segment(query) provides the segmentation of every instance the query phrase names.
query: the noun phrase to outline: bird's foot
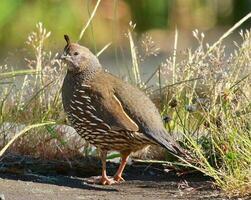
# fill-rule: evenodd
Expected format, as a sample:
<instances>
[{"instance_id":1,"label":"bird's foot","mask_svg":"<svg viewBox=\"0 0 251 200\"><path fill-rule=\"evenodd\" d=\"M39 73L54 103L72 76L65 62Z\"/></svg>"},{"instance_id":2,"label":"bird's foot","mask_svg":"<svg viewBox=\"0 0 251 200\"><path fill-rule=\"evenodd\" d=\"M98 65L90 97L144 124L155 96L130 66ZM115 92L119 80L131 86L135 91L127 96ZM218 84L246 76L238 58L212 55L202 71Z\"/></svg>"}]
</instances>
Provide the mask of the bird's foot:
<instances>
[{"instance_id":1,"label":"bird's foot","mask_svg":"<svg viewBox=\"0 0 251 200\"><path fill-rule=\"evenodd\" d=\"M105 185L111 185L117 183L116 181L111 178L105 177L101 177L100 182L100 184Z\"/></svg>"},{"instance_id":2,"label":"bird's foot","mask_svg":"<svg viewBox=\"0 0 251 200\"><path fill-rule=\"evenodd\" d=\"M87 183L92 184L108 185L111 185L117 183L115 180L109 177L105 177L99 176L97 177L92 177L87 180Z\"/></svg>"},{"instance_id":3,"label":"bird's foot","mask_svg":"<svg viewBox=\"0 0 251 200\"><path fill-rule=\"evenodd\" d=\"M119 175L115 175L113 179L115 181L118 183L124 182L125 181L123 177Z\"/></svg>"}]
</instances>

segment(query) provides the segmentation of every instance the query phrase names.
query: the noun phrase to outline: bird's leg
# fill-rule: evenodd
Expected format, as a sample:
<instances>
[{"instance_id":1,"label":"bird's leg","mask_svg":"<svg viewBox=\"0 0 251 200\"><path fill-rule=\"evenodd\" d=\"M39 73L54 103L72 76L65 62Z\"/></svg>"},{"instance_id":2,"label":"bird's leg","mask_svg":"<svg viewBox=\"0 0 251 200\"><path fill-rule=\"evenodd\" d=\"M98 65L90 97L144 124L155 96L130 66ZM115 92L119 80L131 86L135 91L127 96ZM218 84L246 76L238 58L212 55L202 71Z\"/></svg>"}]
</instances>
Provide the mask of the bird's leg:
<instances>
[{"instance_id":1,"label":"bird's leg","mask_svg":"<svg viewBox=\"0 0 251 200\"><path fill-rule=\"evenodd\" d=\"M105 185L110 185L114 183L115 183L115 181L111 179L108 178L106 172L106 160L107 152L105 151L100 151L100 156L102 163L102 175L100 179L100 184Z\"/></svg>"},{"instance_id":2,"label":"bird's leg","mask_svg":"<svg viewBox=\"0 0 251 200\"><path fill-rule=\"evenodd\" d=\"M122 174L125 167L130 154L129 152L125 152L127 153L123 153L121 157L121 162L119 167L115 175L114 176L114 180L117 182L122 182L125 180L122 178Z\"/></svg>"},{"instance_id":3,"label":"bird's leg","mask_svg":"<svg viewBox=\"0 0 251 200\"><path fill-rule=\"evenodd\" d=\"M95 177L90 178L92 179L87 180L87 183L95 184L110 185L116 183L116 181L108 177L106 173L106 161L107 151L104 151L100 150L99 153L100 153L100 157L102 164L102 176L100 177L101 176Z\"/></svg>"}]
</instances>

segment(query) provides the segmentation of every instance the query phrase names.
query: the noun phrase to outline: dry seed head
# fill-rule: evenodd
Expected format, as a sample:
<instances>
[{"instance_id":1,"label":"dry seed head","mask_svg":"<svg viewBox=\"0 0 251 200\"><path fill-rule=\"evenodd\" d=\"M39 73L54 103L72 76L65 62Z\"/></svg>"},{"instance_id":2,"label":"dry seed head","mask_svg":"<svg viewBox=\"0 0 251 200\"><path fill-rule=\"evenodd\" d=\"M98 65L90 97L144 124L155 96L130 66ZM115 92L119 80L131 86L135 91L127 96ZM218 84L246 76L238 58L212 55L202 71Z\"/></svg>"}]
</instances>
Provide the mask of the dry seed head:
<instances>
[{"instance_id":1,"label":"dry seed head","mask_svg":"<svg viewBox=\"0 0 251 200\"><path fill-rule=\"evenodd\" d=\"M144 34L144 36L142 38L141 43L141 47L143 51L143 58L151 56L157 56L159 53L159 49L156 45L152 38L149 34Z\"/></svg>"}]
</instances>

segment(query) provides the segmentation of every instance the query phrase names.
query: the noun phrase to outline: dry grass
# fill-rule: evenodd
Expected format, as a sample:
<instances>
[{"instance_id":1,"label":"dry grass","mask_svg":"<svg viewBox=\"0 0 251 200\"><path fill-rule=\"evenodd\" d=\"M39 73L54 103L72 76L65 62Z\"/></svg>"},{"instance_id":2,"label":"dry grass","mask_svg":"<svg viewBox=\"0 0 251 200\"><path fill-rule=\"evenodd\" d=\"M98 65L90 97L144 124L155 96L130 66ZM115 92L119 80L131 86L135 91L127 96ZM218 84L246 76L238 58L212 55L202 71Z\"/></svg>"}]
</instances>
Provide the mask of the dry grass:
<instances>
[{"instance_id":1,"label":"dry grass","mask_svg":"<svg viewBox=\"0 0 251 200\"><path fill-rule=\"evenodd\" d=\"M196 50L189 49L181 56L183 59L177 61L177 52L178 32L175 33L174 50L173 56L167 59L166 62L160 64L158 68L150 78L158 76L158 89L148 92L152 93L153 98L162 112L162 116L168 116L168 121L165 126L170 132L180 136L179 139L184 147L188 149L197 161L196 163L186 163L186 165L194 168L213 178L217 186L222 189L230 196L242 196L251 195L251 177L250 173L251 169L251 89L251 34L249 30L239 32L243 42L240 44L235 43L235 51L231 55L226 55L226 47L222 44L223 40L231 34L234 30L251 17L251 12L237 23L219 38L213 45L205 44L204 41L205 35L196 30L192 33L198 42L198 46ZM135 46L130 32L128 33L131 49L132 61L132 70L135 83L147 90L149 88L146 83L142 83L140 78L140 63L136 56L139 49Z\"/></svg>"}]
</instances>

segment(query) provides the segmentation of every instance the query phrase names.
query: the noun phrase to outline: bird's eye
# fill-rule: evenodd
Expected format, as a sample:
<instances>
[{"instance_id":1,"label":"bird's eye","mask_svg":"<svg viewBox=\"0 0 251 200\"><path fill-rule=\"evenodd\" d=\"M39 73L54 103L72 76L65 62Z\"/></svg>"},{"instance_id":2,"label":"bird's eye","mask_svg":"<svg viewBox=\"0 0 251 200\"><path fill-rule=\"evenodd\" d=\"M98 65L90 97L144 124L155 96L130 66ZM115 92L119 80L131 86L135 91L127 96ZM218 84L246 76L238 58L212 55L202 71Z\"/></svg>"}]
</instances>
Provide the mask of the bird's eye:
<instances>
[{"instance_id":1,"label":"bird's eye","mask_svg":"<svg viewBox=\"0 0 251 200\"><path fill-rule=\"evenodd\" d=\"M74 52L74 54L76 57L79 53L78 52Z\"/></svg>"}]
</instances>

